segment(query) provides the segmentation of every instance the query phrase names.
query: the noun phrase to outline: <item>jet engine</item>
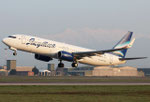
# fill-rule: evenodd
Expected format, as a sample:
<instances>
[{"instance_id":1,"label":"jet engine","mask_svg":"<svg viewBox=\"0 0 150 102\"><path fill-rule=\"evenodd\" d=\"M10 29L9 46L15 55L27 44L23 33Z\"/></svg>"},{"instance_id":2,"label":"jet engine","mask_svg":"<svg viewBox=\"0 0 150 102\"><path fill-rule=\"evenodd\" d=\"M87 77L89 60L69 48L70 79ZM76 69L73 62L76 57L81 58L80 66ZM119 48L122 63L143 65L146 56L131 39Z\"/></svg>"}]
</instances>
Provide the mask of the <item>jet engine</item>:
<instances>
[{"instance_id":1,"label":"jet engine","mask_svg":"<svg viewBox=\"0 0 150 102\"><path fill-rule=\"evenodd\" d=\"M59 52L58 53L58 58L62 60L71 61L73 61L73 57L74 58L72 53L70 53L65 51L61 51Z\"/></svg>"},{"instance_id":2,"label":"jet engine","mask_svg":"<svg viewBox=\"0 0 150 102\"><path fill-rule=\"evenodd\" d=\"M50 60L54 60L50 57L38 54L35 54L35 59L47 62L49 62Z\"/></svg>"}]
</instances>

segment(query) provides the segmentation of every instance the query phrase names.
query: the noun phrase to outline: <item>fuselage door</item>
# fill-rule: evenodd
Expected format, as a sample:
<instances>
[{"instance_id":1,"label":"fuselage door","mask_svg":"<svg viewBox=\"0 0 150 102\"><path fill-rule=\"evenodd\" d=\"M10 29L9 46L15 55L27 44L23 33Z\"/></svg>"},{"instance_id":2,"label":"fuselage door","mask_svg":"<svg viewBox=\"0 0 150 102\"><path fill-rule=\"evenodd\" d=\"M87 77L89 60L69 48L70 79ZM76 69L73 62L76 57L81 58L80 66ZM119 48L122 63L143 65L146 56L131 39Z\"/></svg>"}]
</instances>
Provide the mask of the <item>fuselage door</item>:
<instances>
[{"instance_id":1,"label":"fuselage door","mask_svg":"<svg viewBox=\"0 0 150 102\"><path fill-rule=\"evenodd\" d=\"M110 64L113 65L113 55L110 55Z\"/></svg>"},{"instance_id":2,"label":"fuselage door","mask_svg":"<svg viewBox=\"0 0 150 102\"><path fill-rule=\"evenodd\" d=\"M24 37L26 36L21 36L21 41L23 49L21 49L29 52L30 52L32 51L32 47L28 44L27 45L28 41L28 38Z\"/></svg>"},{"instance_id":3,"label":"fuselage door","mask_svg":"<svg viewBox=\"0 0 150 102\"><path fill-rule=\"evenodd\" d=\"M21 39L22 44L25 44L26 43L26 39L25 36L22 36Z\"/></svg>"}]
</instances>

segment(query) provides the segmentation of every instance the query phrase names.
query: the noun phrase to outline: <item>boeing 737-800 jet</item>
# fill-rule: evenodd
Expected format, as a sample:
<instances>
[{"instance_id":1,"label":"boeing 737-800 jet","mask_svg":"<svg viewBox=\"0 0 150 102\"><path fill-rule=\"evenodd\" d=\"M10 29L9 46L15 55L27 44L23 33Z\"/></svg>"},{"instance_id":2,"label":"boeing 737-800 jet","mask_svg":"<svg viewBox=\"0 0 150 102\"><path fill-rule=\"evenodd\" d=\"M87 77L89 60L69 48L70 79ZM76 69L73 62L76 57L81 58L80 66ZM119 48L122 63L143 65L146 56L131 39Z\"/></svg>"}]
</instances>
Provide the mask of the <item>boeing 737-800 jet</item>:
<instances>
[{"instance_id":1,"label":"boeing 737-800 jet","mask_svg":"<svg viewBox=\"0 0 150 102\"><path fill-rule=\"evenodd\" d=\"M104 66L115 65L124 64L127 60L142 59L146 57L127 58L125 58L126 53L129 47L130 49L133 44L135 39L131 39L133 32L128 32L112 49L106 50L102 50L98 51L75 46L67 44L54 41L50 40L44 39L37 37L25 35L13 35L3 39L3 43L7 45L10 49L14 51L13 55L17 55L17 50L19 50L29 52L35 54L35 59L48 62L54 58L58 59L60 62L58 65L58 67L64 67L64 65L62 62L63 60L72 62L72 67L77 67L79 63L97 66Z\"/></svg>"}]
</instances>

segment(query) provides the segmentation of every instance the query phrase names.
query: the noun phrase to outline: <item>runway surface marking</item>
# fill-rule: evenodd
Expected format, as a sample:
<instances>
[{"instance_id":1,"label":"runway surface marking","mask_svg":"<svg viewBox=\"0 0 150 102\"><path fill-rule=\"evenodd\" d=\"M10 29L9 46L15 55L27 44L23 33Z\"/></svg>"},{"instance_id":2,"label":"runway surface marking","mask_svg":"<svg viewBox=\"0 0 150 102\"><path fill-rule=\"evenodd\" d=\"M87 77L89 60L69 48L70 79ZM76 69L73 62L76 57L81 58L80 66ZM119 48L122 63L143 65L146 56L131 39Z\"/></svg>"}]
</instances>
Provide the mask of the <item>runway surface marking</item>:
<instances>
[{"instance_id":1,"label":"runway surface marking","mask_svg":"<svg viewBox=\"0 0 150 102\"><path fill-rule=\"evenodd\" d=\"M150 85L150 83L129 83L125 82L123 83L119 83L115 82L117 83L0 83L0 86L7 85L61 85L59 86L64 85Z\"/></svg>"}]
</instances>

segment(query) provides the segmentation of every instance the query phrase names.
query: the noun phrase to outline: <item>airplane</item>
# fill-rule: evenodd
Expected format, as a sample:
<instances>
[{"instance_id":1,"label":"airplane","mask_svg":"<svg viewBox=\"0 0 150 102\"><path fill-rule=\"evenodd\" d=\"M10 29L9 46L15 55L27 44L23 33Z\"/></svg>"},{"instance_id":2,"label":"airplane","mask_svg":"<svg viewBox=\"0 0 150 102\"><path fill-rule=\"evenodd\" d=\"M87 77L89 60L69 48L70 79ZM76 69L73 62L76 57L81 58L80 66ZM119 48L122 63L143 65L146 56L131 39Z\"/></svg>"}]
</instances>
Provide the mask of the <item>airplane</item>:
<instances>
[{"instance_id":1,"label":"airplane","mask_svg":"<svg viewBox=\"0 0 150 102\"><path fill-rule=\"evenodd\" d=\"M133 32L128 31L128 32L112 49L104 50L96 50L84 48L72 45L54 41L41 38L27 35L20 35L20 34L8 36L8 37L3 39L2 42L9 47L9 49L14 51L13 54L15 57L17 54L17 50L23 51L27 52L32 53L35 55L35 59L42 61L48 62L54 59L54 58L59 60L60 62L58 65L58 67L64 67L64 63L61 61L67 61L72 62L72 67L78 67L78 63L79 63L96 66L110 66L124 64L128 60L143 59L148 57L139 57L127 58L125 57L128 49L131 48L135 40L135 38L131 39Z\"/></svg>"}]
</instances>

